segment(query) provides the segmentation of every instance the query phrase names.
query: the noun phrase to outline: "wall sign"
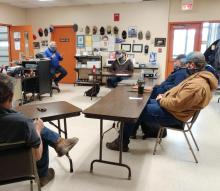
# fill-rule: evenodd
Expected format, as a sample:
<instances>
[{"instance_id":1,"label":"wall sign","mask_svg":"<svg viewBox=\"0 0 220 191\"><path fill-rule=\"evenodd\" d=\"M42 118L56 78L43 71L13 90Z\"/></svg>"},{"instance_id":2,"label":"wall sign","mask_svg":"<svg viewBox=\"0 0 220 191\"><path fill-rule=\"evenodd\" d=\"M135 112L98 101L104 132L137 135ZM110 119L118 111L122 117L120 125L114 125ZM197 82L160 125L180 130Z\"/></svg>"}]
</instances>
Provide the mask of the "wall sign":
<instances>
[{"instance_id":1,"label":"wall sign","mask_svg":"<svg viewBox=\"0 0 220 191\"><path fill-rule=\"evenodd\" d=\"M70 41L69 38L60 38L60 42L69 42Z\"/></svg>"},{"instance_id":2,"label":"wall sign","mask_svg":"<svg viewBox=\"0 0 220 191\"><path fill-rule=\"evenodd\" d=\"M120 14L118 13L114 13L114 21L120 21Z\"/></svg>"},{"instance_id":3,"label":"wall sign","mask_svg":"<svg viewBox=\"0 0 220 191\"><path fill-rule=\"evenodd\" d=\"M181 7L183 11L186 11L194 9L193 8L193 0L182 0Z\"/></svg>"}]
</instances>

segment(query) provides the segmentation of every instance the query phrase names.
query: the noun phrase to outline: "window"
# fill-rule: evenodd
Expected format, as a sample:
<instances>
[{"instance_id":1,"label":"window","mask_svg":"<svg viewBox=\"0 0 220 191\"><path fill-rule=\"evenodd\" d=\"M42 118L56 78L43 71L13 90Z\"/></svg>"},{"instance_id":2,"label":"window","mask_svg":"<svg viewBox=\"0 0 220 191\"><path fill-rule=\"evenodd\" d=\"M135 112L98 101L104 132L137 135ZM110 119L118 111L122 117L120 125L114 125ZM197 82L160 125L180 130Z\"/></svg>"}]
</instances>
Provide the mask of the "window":
<instances>
[{"instance_id":1,"label":"window","mask_svg":"<svg viewBox=\"0 0 220 191\"><path fill-rule=\"evenodd\" d=\"M8 31L8 27L6 26L0 26L0 66L5 65L9 65L9 42Z\"/></svg>"},{"instance_id":2,"label":"window","mask_svg":"<svg viewBox=\"0 0 220 191\"><path fill-rule=\"evenodd\" d=\"M220 23L211 23L205 22L204 24L203 22L202 37L201 48L201 52L203 52L204 53L207 48L215 41L219 39L220 39Z\"/></svg>"}]
</instances>

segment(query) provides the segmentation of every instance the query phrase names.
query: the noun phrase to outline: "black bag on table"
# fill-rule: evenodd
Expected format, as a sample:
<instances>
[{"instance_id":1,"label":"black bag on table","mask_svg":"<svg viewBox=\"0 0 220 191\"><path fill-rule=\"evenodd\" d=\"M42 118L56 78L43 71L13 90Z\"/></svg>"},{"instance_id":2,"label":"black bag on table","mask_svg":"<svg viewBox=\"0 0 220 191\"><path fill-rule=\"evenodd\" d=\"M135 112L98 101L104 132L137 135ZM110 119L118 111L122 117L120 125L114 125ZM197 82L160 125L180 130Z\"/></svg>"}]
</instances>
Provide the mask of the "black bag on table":
<instances>
[{"instance_id":1,"label":"black bag on table","mask_svg":"<svg viewBox=\"0 0 220 191\"><path fill-rule=\"evenodd\" d=\"M98 94L100 90L100 85L98 84L96 84L91 87L93 88L88 89L90 90L85 91L84 95L87 96L92 97L96 97Z\"/></svg>"}]
</instances>

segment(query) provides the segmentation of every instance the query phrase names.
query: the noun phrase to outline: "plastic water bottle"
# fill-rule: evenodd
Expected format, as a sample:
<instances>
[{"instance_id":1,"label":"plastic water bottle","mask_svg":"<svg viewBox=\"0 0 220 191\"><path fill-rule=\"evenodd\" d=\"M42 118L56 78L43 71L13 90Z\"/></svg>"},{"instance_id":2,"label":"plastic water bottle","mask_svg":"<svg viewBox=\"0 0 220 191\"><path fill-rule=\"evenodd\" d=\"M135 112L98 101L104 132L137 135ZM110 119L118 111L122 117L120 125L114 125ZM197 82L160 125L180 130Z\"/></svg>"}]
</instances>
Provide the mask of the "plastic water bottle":
<instances>
[{"instance_id":1,"label":"plastic water bottle","mask_svg":"<svg viewBox=\"0 0 220 191\"><path fill-rule=\"evenodd\" d=\"M4 65L3 68L2 72L3 74L7 74L6 67Z\"/></svg>"},{"instance_id":2,"label":"plastic water bottle","mask_svg":"<svg viewBox=\"0 0 220 191\"><path fill-rule=\"evenodd\" d=\"M92 73L95 74L96 72L96 67L97 66L93 65Z\"/></svg>"},{"instance_id":3,"label":"plastic water bottle","mask_svg":"<svg viewBox=\"0 0 220 191\"><path fill-rule=\"evenodd\" d=\"M141 69L140 75L140 79L144 80L144 69Z\"/></svg>"}]
</instances>

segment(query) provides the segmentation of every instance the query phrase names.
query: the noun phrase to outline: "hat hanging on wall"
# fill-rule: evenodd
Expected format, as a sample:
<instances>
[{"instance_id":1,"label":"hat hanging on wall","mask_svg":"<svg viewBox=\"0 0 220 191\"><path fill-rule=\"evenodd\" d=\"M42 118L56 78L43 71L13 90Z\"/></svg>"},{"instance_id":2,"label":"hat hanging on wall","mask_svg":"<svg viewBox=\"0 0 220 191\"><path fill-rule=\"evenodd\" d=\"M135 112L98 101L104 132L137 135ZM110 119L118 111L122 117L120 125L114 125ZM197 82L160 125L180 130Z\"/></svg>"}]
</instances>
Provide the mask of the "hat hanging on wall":
<instances>
[{"instance_id":1,"label":"hat hanging on wall","mask_svg":"<svg viewBox=\"0 0 220 191\"><path fill-rule=\"evenodd\" d=\"M87 26L85 28L85 34L88 35L90 34L90 28L91 27Z\"/></svg>"},{"instance_id":2,"label":"hat hanging on wall","mask_svg":"<svg viewBox=\"0 0 220 191\"><path fill-rule=\"evenodd\" d=\"M78 30L78 25L76 24L74 24L73 27L74 32L77 32Z\"/></svg>"},{"instance_id":3,"label":"hat hanging on wall","mask_svg":"<svg viewBox=\"0 0 220 191\"><path fill-rule=\"evenodd\" d=\"M116 36L118 34L119 30L117 26L114 26L113 28L113 32Z\"/></svg>"},{"instance_id":4,"label":"hat hanging on wall","mask_svg":"<svg viewBox=\"0 0 220 191\"><path fill-rule=\"evenodd\" d=\"M150 31L146 31L146 32L145 36L146 40L150 40L151 36L151 35Z\"/></svg>"},{"instance_id":5,"label":"hat hanging on wall","mask_svg":"<svg viewBox=\"0 0 220 191\"><path fill-rule=\"evenodd\" d=\"M127 33L124 29L122 32L122 38L125 39L127 38Z\"/></svg>"},{"instance_id":6,"label":"hat hanging on wall","mask_svg":"<svg viewBox=\"0 0 220 191\"><path fill-rule=\"evenodd\" d=\"M37 37L34 33L33 35L33 40L36 40L37 38Z\"/></svg>"},{"instance_id":7,"label":"hat hanging on wall","mask_svg":"<svg viewBox=\"0 0 220 191\"><path fill-rule=\"evenodd\" d=\"M107 27L107 34L111 34L111 26L109 24Z\"/></svg>"},{"instance_id":8,"label":"hat hanging on wall","mask_svg":"<svg viewBox=\"0 0 220 191\"><path fill-rule=\"evenodd\" d=\"M97 26L93 26L93 35L96 35L97 34L97 30L98 30Z\"/></svg>"},{"instance_id":9,"label":"hat hanging on wall","mask_svg":"<svg viewBox=\"0 0 220 191\"><path fill-rule=\"evenodd\" d=\"M100 35L104 35L105 33L105 28L102 26L100 29Z\"/></svg>"},{"instance_id":10,"label":"hat hanging on wall","mask_svg":"<svg viewBox=\"0 0 220 191\"><path fill-rule=\"evenodd\" d=\"M44 30L44 36L47 37L48 35L48 29L46 27Z\"/></svg>"},{"instance_id":11,"label":"hat hanging on wall","mask_svg":"<svg viewBox=\"0 0 220 191\"><path fill-rule=\"evenodd\" d=\"M52 33L54 30L54 26L52 25L49 26L49 31Z\"/></svg>"},{"instance_id":12,"label":"hat hanging on wall","mask_svg":"<svg viewBox=\"0 0 220 191\"><path fill-rule=\"evenodd\" d=\"M38 31L39 36L42 37L43 35L43 29L41 28L39 28Z\"/></svg>"},{"instance_id":13,"label":"hat hanging on wall","mask_svg":"<svg viewBox=\"0 0 220 191\"><path fill-rule=\"evenodd\" d=\"M143 39L143 33L144 32L140 31L138 33L138 39L141 40Z\"/></svg>"}]
</instances>

